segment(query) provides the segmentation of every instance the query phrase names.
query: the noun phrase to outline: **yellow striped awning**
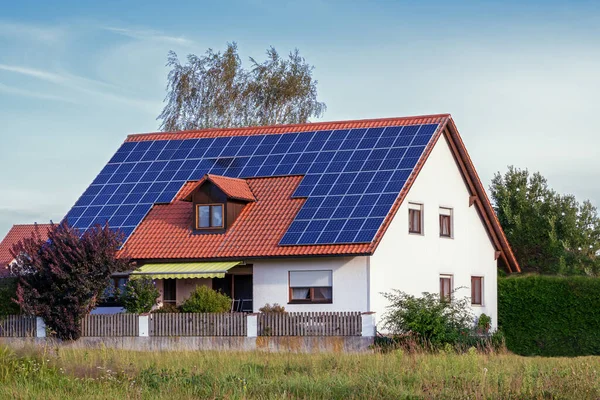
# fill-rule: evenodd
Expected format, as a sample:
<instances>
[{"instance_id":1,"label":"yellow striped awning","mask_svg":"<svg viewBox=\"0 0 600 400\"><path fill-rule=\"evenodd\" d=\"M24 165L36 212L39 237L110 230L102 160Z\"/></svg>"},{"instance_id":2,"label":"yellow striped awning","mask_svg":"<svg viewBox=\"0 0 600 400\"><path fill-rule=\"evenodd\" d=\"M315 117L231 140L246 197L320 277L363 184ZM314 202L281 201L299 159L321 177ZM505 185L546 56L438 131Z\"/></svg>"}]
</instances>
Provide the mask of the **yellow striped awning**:
<instances>
[{"instance_id":1,"label":"yellow striped awning","mask_svg":"<svg viewBox=\"0 0 600 400\"><path fill-rule=\"evenodd\" d=\"M243 261L231 261L229 262L204 262L182 263L152 263L146 264L131 273L130 278L133 279L145 278L156 279L179 279L202 278L224 278L227 271L237 265L241 264Z\"/></svg>"}]
</instances>

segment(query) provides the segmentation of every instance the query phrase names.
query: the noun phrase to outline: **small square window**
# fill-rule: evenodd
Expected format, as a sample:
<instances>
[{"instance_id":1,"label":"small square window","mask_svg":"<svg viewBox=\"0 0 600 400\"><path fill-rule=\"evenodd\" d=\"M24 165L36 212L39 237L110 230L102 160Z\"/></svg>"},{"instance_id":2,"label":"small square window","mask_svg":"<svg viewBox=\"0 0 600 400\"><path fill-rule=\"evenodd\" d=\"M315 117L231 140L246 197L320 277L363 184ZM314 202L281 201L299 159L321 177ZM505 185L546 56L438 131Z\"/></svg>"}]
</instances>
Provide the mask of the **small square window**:
<instances>
[{"instance_id":1,"label":"small square window","mask_svg":"<svg viewBox=\"0 0 600 400\"><path fill-rule=\"evenodd\" d=\"M471 305L483 305L483 277L471 276Z\"/></svg>"},{"instance_id":2,"label":"small square window","mask_svg":"<svg viewBox=\"0 0 600 400\"><path fill-rule=\"evenodd\" d=\"M444 237L451 238L453 237L453 226L452 209L450 208L440 207L439 212L440 237Z\"/></svg>"},{"instance_id":3,"label":"small square window","mask_svg":"<svg viewBox=\"0 0 600 400\"><path fill-rule=\"evenodd\" d=\"M418 234L423 234L423 204L409 203L409 233Z\"/></svg>"},{"instance_id":4,"label":"small square window","mask_svg":"<svg viewBox=\"0 0 600 400\"><path fill-rule=\"evenodd\" d=\"M440 278L440 296L441 300L450 302L452 298L453 286L453 279L452 275L441 275Z\"/></svg>"},{"instance_id":5,"label":"small square window","mask_svg":"<svg viewBox=\"0 0 600 400\"><path fill-rule=\"evenodd\" d=\"M196 229L216 229L224 227L223 218L223 204L211 204L207 205L197 205L197 216Z\"/></svg>"}]
</instances>

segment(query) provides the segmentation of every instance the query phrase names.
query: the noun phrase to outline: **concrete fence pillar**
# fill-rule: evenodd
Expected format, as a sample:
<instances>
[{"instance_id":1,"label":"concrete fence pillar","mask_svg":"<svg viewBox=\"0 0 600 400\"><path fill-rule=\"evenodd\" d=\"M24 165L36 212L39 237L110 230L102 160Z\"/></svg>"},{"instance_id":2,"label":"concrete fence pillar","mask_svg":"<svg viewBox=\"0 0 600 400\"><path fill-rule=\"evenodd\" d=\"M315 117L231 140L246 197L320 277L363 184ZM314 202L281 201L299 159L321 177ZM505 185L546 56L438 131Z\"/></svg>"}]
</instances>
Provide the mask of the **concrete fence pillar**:
<instances>
[{"instance_id":1,"label":"concrete fence pillar","mask_svg":"<svg viewBox=\"0 0 600 400\"><path fill-rule=\"evenodd\" d=\"M41 317L36 317L36 337L39 338L45 338L46 336L46 325L44 321Z\"/></svg>"},{"instance_id":2,"label":"concrete fence pillar","mask_svg":"<svg viewBox=\"0 0 600 400\"><path fill-rule=\"evenodd\" d=\"M375 312L366 312L362 314L362 337L372 337L376 336L376 323Z\"/></svg>"},{"instance_id":3,"label":"concrete fence pillar","mask_svg":"<svg viewBox=\"0 0 600 400\"><path fill-rule=\"evenodd\" d=\"M138 336L141 337L149 337L149 315L139 315L138 318L139 318L138 325Z\"/></svg>"},{"instance_id":4,"label":"concrete fence pillar","mask_svg":"<svg viewBox=\"0 0 600 400\"><path fill-rule=\"evenodd\" d=\"M258 323L257 318L258 314L247 314L246 318L247 330L247 337L257 337L258 335Z\"/></svg>"}]
</instances>

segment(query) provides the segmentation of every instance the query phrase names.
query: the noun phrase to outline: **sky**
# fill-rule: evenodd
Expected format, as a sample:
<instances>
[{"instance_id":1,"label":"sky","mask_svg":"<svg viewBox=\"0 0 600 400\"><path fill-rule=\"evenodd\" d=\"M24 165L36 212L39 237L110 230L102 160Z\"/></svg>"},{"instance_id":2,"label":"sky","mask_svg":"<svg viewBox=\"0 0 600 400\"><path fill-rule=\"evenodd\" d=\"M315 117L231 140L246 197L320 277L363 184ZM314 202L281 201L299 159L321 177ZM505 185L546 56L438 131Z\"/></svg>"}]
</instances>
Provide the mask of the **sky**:
<instances>
[{"instance_id":1,"label":"sky","mask_svg":"<svg viewBox=\"0 0 600 400\"><path fill-rule=\"evenodd\" d=\"M237 41L242 59L262 59L269 45L284 54L296 48L315 68L319 97L329 107L320 121L451 113L486 188L496 172L505 172L508 165L541 172L555 190L600 205L600 134L596 119L600 107L600 1L498 1L432 2L307 0L294 2L284 0L194 1L26 1L3 3L0 23L0 238L16 223L60 221L129 134L157 131L165 93L167 51L174 50L182 60L188 53L201 54L209 48L222 51L228 42Z\"/></svg>"}]
</instances>

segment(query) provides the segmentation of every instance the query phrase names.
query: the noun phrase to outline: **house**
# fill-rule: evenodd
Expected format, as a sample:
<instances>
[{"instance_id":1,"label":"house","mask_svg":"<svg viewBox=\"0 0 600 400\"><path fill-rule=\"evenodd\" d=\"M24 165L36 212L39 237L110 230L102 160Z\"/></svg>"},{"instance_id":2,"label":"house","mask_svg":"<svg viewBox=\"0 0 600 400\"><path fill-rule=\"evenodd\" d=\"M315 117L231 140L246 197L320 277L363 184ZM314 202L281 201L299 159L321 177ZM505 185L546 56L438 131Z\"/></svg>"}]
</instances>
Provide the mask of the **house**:
<instances>
[{"instance_id":1,"label":"house","mask_svg":"<svg viewBox=\"0 0 600 400\"><path fill-rule=\"evenodd\" d=\"M280 303L289 311L372 311L383 315L388 304L381 293L396 289L417 295L426 292L439 292L441 296L471 297L474 313L491 315L494 326L497 319L497 267L513 273L521 271L450 114L428 116L227 129L218 129L130 135L67 215L68 222L81 230L106 221L123 232L126 240L121 251L136 260L139 266L130 278L148 277L154 279L161 292L160 302L178 304L199 284L224 291L234 299L234 311L257 311L266 303Z\"/></svg>"},{"instance_id":2,"label":"house","mask_svg":"<svg viewBox=\"0 0 600 400\"><path fill-rule=\"evenodd\" d=\"M21 241L21 240L32 237L33 234L39 234L42 239L47 239L48 230L52 226L49 224L26 224L22 225L14 225L0 243L0 279L5 278L11 275L9 267L15 259L11 254L12 247Z\"/></svg>"}]
</instances>

